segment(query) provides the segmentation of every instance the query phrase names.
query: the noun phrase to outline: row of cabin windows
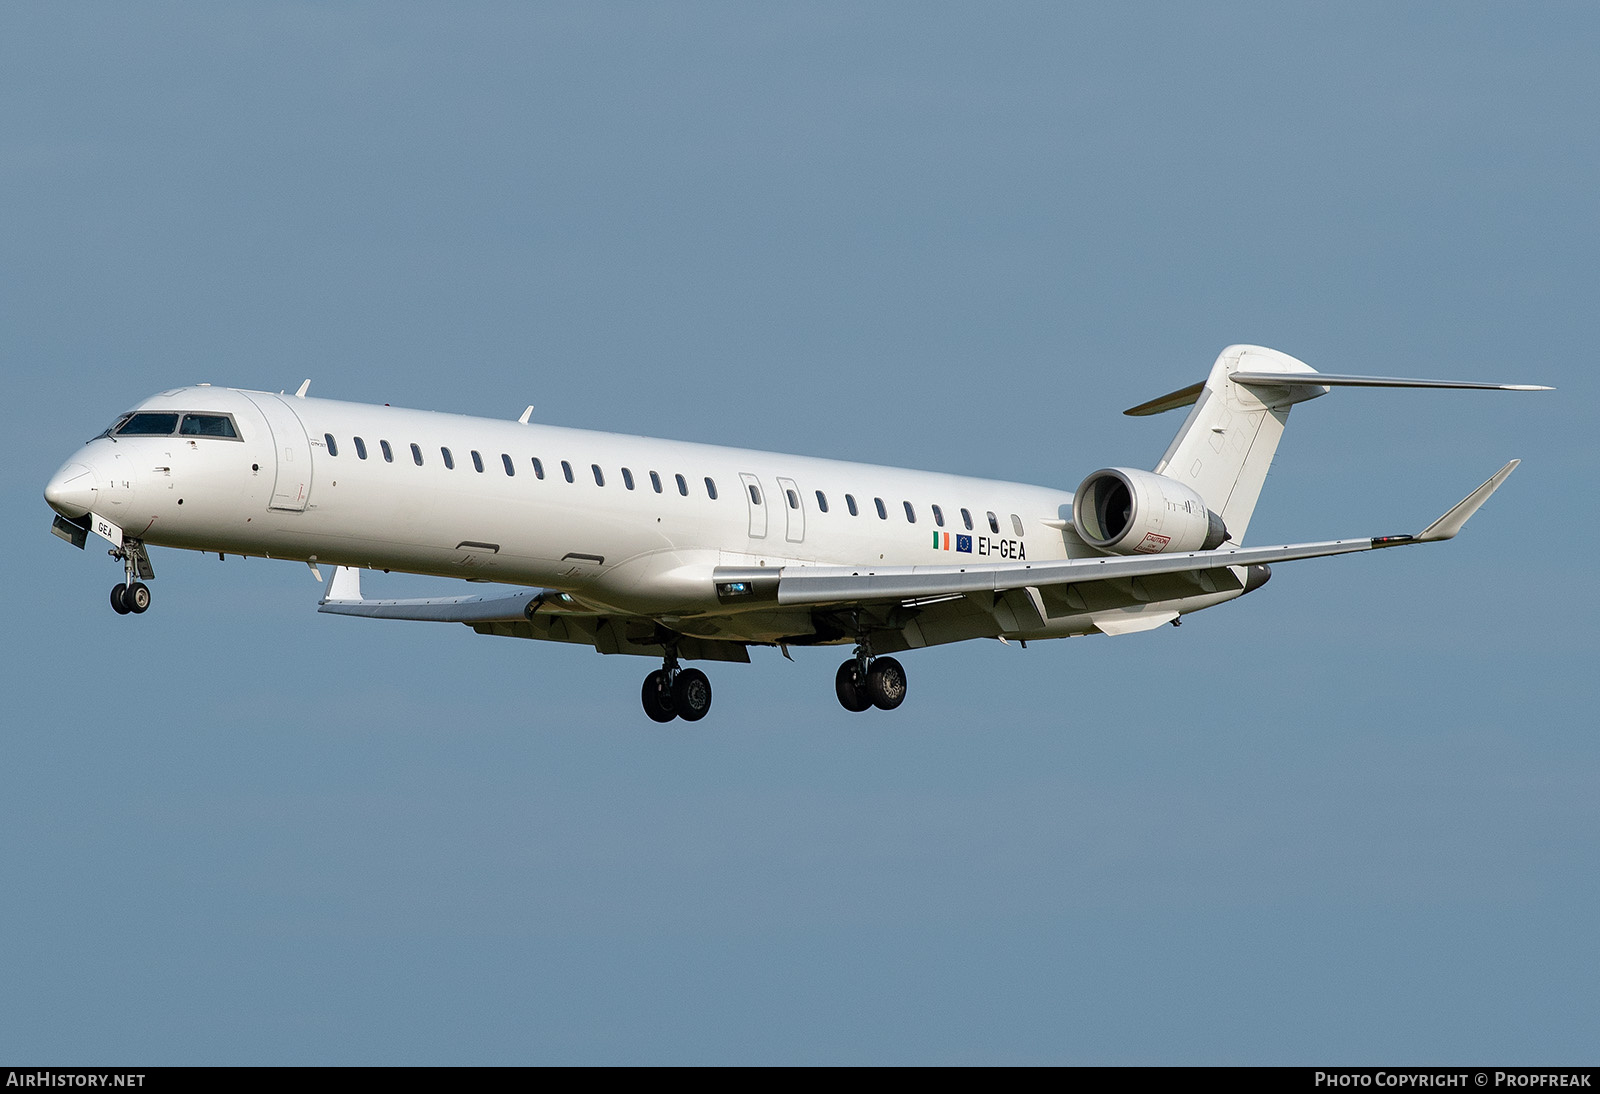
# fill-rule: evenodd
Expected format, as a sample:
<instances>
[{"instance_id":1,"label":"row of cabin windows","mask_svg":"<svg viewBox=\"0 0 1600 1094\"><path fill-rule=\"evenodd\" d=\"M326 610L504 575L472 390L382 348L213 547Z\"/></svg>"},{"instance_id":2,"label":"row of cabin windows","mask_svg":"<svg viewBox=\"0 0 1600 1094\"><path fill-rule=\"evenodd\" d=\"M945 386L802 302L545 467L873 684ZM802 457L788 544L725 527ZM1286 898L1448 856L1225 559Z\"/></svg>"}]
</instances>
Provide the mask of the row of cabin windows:
<instances>
[{"instance_id":1,"label":"row of cabin windows","mask_svg":"<svg viewBox=\"0 0 1600 1094\"><path fill-rule=\"evenodd\" d=\"M942 506L935 504L929 506L936 526L945 528L946 520ZM689 496L689 486L684 474L673 474L675 485L680 496ZM785 499L791 509L800 509L800 500L795 488L784 488ZM560 465L565 482L575 483L576 477L572 464L562 459ZM637 487L632 470L623 466L621 475L625 488L631 491ZM652 469L648 474L653 491L658 494L665 492L661 476ZM604 487L606 480L601 465L591 464L590 470L597 487ZM851 516L859 516L860 510L854 494L845 493L846 509ZM510 454L501 453L501 462L507 477L515 476L515 465ZM917 524L917 513L912 501L902 501L907 523ZM879 519L888 520L888 508L882 497L875 497L873 501ZM441 447L440 452L445 468L454 470L455 462L451 448ZM531 464L535 477L541 480L545 478L545 467L539 457L531 457ZM703 481L708 498L715 501L719 495L714 480L708 476ZM975 529L971 511L963 507L958 510L963 524L968 531ZM385 462L394 462L393 452L388 440L379 440L379 446ZM758 506L763 503L760 487L753 483L748 486L751 503ZM329 456L338 457L338 445L332 434L325 434L324 439ZM829 502L823 490L816 490L815 495L819 511L829 513ZM354 437L354 446L359 459L369 458L364 438ZM990 510L986 515L991 534L1000 534L1000 525L996 514ZM425 463L420 445L412 443L410 449L414 463L419 467ZM470 454L475 471L484 473L485 465L480 453L473 449ZM1019 515L1011 514L1011 521L1016 537L1024 536L1024 525Z\"/></svg>"},{"instance_id":2,"label":"row of cabin windows","mask_svg":"<svg viewBox=\"0 0 1600 1094\"><path fill-rule=\"evenodd\" d=\"M799 510L800 500L795 488L785 488L784 493L789 508ZM940 505L934 503L930 508L935 524L939 527L945 527L946 523L944 511ZM859 516L860 508L853 494L846 493L844 497L847 510L851 516ZM822 513L829 513L829 502L825 491L816 490L815 494L818 510ZM902 505L908 523L917 524L917 512L912 502L903 500ZM762 505L762 495L759 487L753 483L747 486L752 505ZM882 497L875 497L873 503L880 519L887 520L889 511ZM997 516L992 510L985 514L992 534L1000 534L1000 524ZM1019 515L1011 514L1011 522L1015 535L1020 538L1024 535L1024 525ZM958 510L965 528L970 531L974 529L973 517L968 509L962 508Z\"/></svg>"},{"instance_id":3,"label":"row of cabin windows","mask_svg":"<svg viewBox=\"0 0 1600 1094\"><path fill-rule=\"evenodd\" d=\"M505 474L509 477L516 475L516 466L510 454L502 453L500 458ZM448 470L456 467L453 451L443 445L440 449L441 460ZM620 470L624 486L630 491L636 489L636 481L631 469L625 467ZM363 438L357 437L352 439L358 459L368 459L368 448ZM563 459L560 463L564 479L569 483L577 481L574 469L569 461ZM652 470L647 473L654 492L659 494L665 492L660 474ZM338 457L338 441L330 434L324 434L324 441L328 455ZM688 480L681 474L675 474L673 478L679 494L686 497L689 493ZM424 466L424 453L418 444L413 443L409 446L413 462L418 466ZM394 462L393 450L388 440L379 440L379 447L385 462ZM470 455L474 469L481 474L485 471L485 462L479 451L471 450ZM590 470L597 486L604 487L606 483L604 472L598 464L592 464ZM708 476L703 479L707 495L712 501L719 497L714 479ZM535 478L543 480L545 476L544 463L537 457L532 457L531 464Z\"/></svg>"}]
</instances>

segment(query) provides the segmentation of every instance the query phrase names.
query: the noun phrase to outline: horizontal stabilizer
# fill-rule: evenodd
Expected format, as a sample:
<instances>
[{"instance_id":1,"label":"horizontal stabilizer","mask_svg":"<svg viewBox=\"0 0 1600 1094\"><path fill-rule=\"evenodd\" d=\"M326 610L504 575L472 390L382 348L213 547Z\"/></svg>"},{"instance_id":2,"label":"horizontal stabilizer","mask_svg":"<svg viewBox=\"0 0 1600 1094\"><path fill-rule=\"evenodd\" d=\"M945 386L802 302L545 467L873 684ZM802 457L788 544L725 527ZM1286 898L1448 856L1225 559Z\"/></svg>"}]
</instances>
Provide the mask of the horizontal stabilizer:
<instances>
[{"instance_id":1,"label":"horizontal stabilizer","mask_svg":"<svg viewBox=\"0 0 1600 1094\"><path fill-rule=\"evenodd\" d=\"M1192 405L1196 402L1205 384L1201 382L1157 398L1124 411L1126 416L1149 416Z\"/></svg>"},{"instance_id":2,"label":"horizontal stabilizer","mask_svg":"<svg viewBox=\"0 0 1600 1094\"><path fill-rule=\"evenodd\" d=\"M1375 377L1320 373L1279 373L1233 372L1228 377L1231 381L1248 386L1324 386L1432 388L1524 391L1554 390L1548 386L1389 377ZM1140 407L1124 413L1131 414ZM1157 413L1153 410L1145 413Z\"/></svg>"},{"instance_id":3,"label":"horizontal stabilizer","mask_svg":"<svg viewBox=\"0 0 1600 1094\"><path fill-rule=\"evenodd\" d=\"M1553 389L1545 385L1491 383L1481 382L1350 375L1313 372L1266 372L1242 370L1229 372L1226 379L1248 387L1374 387L1540 391ZM1193 405L1197 402L1204 388L1204 383L1197 383L1130 408L1122 412L1127 416L1150 416Z\"/></svg>"}]
</instances>

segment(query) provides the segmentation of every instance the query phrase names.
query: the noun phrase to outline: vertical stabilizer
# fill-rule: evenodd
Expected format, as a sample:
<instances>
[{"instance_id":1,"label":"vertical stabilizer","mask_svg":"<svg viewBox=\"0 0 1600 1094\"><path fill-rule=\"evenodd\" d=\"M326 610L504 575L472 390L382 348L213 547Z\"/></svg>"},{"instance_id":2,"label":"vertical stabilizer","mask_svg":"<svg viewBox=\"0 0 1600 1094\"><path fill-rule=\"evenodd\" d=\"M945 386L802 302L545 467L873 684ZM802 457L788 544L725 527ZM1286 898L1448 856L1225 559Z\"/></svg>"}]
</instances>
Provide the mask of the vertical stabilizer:
<instances>
[{"instance_id":1,"label":"vertical stabilizer","mask_svg":"<svg viewBox=\"0 0 1600 1094\"><path fill-rule=\"evenodd\" d=\"M1228 379L1232 373L1315 373L1307 364L1279 351L1253 345L1233 345L1220 353L1186 421L1154 470L1195 490L1211 510L1223 518L1233 543L1242 543L1293 403L1326 394L1328 387L1302 384L1277 388L1255 379L1247 386Z\"/></svg>"}]
</instances>

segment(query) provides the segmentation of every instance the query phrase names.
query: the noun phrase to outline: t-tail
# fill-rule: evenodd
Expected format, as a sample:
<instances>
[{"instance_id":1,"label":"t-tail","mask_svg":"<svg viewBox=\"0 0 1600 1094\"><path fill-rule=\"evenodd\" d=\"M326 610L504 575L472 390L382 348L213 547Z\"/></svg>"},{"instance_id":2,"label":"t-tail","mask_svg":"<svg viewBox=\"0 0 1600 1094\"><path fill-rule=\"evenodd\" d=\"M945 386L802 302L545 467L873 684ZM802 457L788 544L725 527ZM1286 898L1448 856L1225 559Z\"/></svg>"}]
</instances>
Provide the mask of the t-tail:
<instances>
[{"instance_id":1,"label":"t-tail","mask_svg":"<svg viewBox=\"0 0 1600 1094\"><path fill-rule=\"evenodd\" d=\"M1242 543L1293 405L1328 393L1335 386L1454 388L1505 390L1550 390L1541 386L1318 373L1303 362L1280 351L1253 345L1232 345L1221 352L1205 381L1127 410L1125 414L1142 416L1193 405L1190 413L1153 472L1192 489L1225 527L1227 542Z\"/></svg>"}]
</instances>

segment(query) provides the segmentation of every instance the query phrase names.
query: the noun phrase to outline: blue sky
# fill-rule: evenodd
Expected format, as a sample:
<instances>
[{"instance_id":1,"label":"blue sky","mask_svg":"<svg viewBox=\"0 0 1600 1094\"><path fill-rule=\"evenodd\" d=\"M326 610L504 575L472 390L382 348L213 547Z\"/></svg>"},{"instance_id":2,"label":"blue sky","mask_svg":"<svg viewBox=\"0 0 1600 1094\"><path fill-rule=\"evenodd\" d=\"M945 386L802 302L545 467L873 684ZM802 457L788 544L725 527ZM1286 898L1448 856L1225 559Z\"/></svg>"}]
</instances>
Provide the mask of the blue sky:
<instances>
[{"instance_id":1,"label":"blue sky","mask_svg":"<svg viewBox=\"0 0 1600 1094\"><path fill-rule=\"evenodd\" d=\"M1586 479L1594 444L1600 15L1591 4L1274 5L10 5L0 15L0 340L12 409L3 481L17 563L4 615L5 787L0 806L0 1061L39 1063L1593 1063L1597 1012L1596 578L1582 559L1597 530ZM1458 540L1437 547L1284 565L1261 593L1152 634L1016 646L974 642L906 656L912 695L896 715L848 716L832 699L832 652L711 667L717 706L704 723L656 727L636 707L646 662L435 627L319 617L304 566L157 551L152 612L120 619L105 604L115 565L50 537L42 484L77 445L145 394L192 381L292 391L513 418L531 401L542 421L1070 485L1098 466L1154 464L1181 418L1124 419L1122 408L1191 383L1229 342L1262 342L1330 371L1553 383L1546 395L1344 391L1297 410L1249 533L1255 543L1416 531L1513 455L1526 462Z\"/></svg>"}]
</instances>

